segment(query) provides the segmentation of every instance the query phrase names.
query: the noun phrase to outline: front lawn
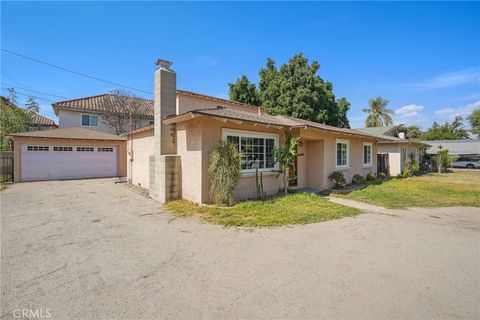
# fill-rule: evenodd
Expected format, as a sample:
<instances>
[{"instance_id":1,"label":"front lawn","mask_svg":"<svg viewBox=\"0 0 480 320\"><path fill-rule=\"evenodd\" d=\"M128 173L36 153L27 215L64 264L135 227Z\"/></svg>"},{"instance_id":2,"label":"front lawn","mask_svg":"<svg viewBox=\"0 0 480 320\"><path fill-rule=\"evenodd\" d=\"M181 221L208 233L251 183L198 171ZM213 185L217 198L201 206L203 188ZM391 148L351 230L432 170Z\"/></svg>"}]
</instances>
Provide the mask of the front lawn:
<instances>
[{"instance_id":1,"label":"front lawn","mask_svg":"<svg viewBox=\"0 0 480 320\"><path fill-rule=\"evenodd\" d=\"M297 193L283 197L279 197L262 201L251 201L239 203L230 208L222 207L198 205L194 203L184 200L172 201L167 203L167 207L178 216L197 216L203 220L213 223L227 226L260 227L277 226L299 224L305 224L324 221L341 218L349 216L355 216L361 213L359 209L352 208L330 202L316 195L304 193Z\"/></svg>"},{"instance_id":2,"label":"front lawn","mask_svg":"<svg viewBox=\"0 0 480 320\"><path fill-rule=\"evenodd\" d=\"M403 179L393 179L382 182L371 182L363 189L353 191L347 194L332 194L335 196L342 197L391 208L422 207L437 207L460 206L467 206L480 207L480 171L478 172L458 172L442 174L433 173L422 176Z\"/></svg>"}]
</instances>

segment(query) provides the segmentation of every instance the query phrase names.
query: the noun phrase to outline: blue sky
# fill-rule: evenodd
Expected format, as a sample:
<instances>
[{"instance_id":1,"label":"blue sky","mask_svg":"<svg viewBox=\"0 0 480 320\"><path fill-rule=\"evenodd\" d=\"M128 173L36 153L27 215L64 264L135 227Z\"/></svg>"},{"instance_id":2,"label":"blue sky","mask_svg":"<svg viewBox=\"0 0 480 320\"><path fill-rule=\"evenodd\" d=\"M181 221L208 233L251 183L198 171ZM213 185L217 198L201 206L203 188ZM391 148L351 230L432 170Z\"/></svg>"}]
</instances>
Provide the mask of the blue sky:
<instances>
[{"instance_id":1,"label":"blue sky","mask_svg":"<svg viewBox=\"0 0 480 320\"><path fill-rule=\"evenodd\" d=\"M296 53L302 53L311 60L320 61L320 77L333 83L335 96L347 98L353 104L348 116L352 127L362 126L365 116L361 111L372 97L382 96L390 101L389 107L396 110L395 123L417 124L426 129L435 120L443 122L451 119L457 114L465 116L480 105L480 6L478 2L401 3L361 2L316 3L262 2L231 3L213 2L190 3L138 2L1 2L1 47L15 52L114 82L152 92L155 59L164 58L174 62L178 88L226 98L228 94L228 83L245 73L252 81L258 81L258 70L265 65L266 57L271 57L280 65ZM81 77L1 52L2 95L6 94L6 87L16 87L21 101L29 93L54 101L104 93L117 88L112 85ZM40 100L43 114L55 119L48 100ZM44 92L34 93L25 89Z\"/></svg>"}]
</instances>

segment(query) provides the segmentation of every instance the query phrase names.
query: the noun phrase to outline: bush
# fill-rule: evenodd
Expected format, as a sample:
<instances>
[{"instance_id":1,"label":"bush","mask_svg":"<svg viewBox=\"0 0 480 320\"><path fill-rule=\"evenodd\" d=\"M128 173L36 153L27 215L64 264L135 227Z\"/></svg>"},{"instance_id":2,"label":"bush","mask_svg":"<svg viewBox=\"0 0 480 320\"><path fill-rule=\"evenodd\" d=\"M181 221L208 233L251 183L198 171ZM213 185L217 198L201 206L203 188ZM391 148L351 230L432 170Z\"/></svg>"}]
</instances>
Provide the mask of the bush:
<instances>
[{"instance_id":1,"label":"bush","mask_svg":"<svg viewBox=\"0 0 480 320\"><path fill-rule=\"evenodd\" d=\"M377 174L377 179L379 179L383 180L387 179L387 175L385 173L381 172L380 172L378 173Z\"/></svg>"},{"instance_id":2,"label":"bush","mask_svg":"<svg viewBox=\"0 0 480 320\"><path fill-rule=\"evenodd\" d=\"M405 165L402 171L402 176L405 177L410 177L413 175L419 175L420 173L420 167L418 163L411 159L410 159L405 162Z\"/></svg>"},{"instance_id":3,"label":"bush","mask_svg":"<svg viewBox=\"0 0 480 320\"><path fill-rule=\"evenodd\" d=\"M337 188L341 187L342 185L346 183L346 180L344 176L343 172L339 171L333 171L328 177L328 179L334 182L334 187Z\"/></svg>"},{"instance_id":4,"label":"bush","mask_svg":"<svg viewBox=\"0 0 480 320\"><path fill-rule=\"evenodd\" d=\"M216 144L210 154L208 171L211 179L211 188L210 190L214 203L221 206L230 206L234 204L233 190L237 185L240 179L240 160L241 156L235 144L225 141Z\"/></svg>"},{"instance_id":5,"label":"bush","mask_svg":"<svg viewBox=\"0 0 480 320\"><path fill-rule=\"evenodd\" d=\"M364 182L364 177L359 174L355 174L352 178L352 184L363 184Z\"/></svg>"},{"instance_id":6,"label":"bush","mask_svg":"<svg viewBox=\"0 0 480 320\"><path fill-rule=\"evenodd\" d=\"M453 161L452 157L448 154L448 150L444 148L440 148L438 151L436 157L435 155L435 160L438 170L439 173L443 172L447 172L448 168L451 167Z\"/></svg>"},{"instance_id":7,"label":"bush","mask_svg":"<svg viewBox=\"0 0 480 320\"><path fill-rule=\"evenodd\" d=\"M368 181L372 181L376 180L376 176L371 172L367 174L366 180Z\"/></svg>"}]
</instances>

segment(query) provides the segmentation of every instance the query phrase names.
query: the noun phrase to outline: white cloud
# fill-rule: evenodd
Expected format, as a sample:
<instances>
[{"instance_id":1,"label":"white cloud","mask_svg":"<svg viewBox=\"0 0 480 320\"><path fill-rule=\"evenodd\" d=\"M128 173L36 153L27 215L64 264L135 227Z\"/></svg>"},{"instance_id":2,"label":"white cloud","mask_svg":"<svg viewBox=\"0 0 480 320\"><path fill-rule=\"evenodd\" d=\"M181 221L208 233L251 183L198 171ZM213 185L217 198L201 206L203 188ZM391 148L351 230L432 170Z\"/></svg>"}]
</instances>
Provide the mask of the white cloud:
<instances>
[{"instance_id":1,"label":"white cloud","mask_svg":"<svg viewBox=\"0 0 480 320\"><path fill-rule=\"evenodd\" d=\"M416 125L421 125L421 126L425 125L426 118L423 114L424 106L422 105L413 104L407 105L402 107L395 110L394 122L395 124Z\"/></svg>"},{"instance_id":2,"label":"white cloud","mask_svg":"<svg viewBox=\"0 0 480 320\"><path fill-rule=\"evenodd\" d=\"M470 115L472 111L476 109L480 109L480 100L462 107L454 108L452 107L440 109L435 112L435 116L436 115L447 120L451 120L456 116L461 116L464 118Z\"/></svg>"},{"instance_id":3,"label":"white cloud","mask_svg":"<svg viewBox=\"0 0 480 320\"><path fill-rule=\"evenodd\" d=\"M422 90L427 90L443 88L452 87L463 85L480 81L480 73L478 67L473 68L469 68L447 73L445 73L421 83L414 84L414 88L415 87Z\"/></svg>"},{"instance_id":4,"label":"white cloud","mask_svg":"<svg viewBox=\"0 0 480 320\"><path fill-rule=\"evenodd\" d=\"M395 110L395 114L400 116L405 117L415 116L419 114L424 108L424 106L423 105L419 105L413 104L411 105L407 105Z\"/></svg>"}]
</instances>

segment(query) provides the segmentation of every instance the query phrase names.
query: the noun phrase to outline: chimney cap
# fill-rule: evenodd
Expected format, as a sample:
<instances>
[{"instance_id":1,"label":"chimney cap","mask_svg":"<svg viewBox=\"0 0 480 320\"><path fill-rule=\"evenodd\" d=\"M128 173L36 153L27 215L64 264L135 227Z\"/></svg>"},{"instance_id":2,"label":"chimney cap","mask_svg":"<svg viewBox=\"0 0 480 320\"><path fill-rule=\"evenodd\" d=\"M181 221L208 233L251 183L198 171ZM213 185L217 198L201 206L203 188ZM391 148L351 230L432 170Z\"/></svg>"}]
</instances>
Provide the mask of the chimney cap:
<instances>
[{"instance_id":1,"label":"chimney cap","mask_svg":"<svg viewBox=\"0 0 480 320\"><path fill-rule=\"evenodd\" d=\"M155 62L158 67L158 69L163 69L168 71L172 71L171 70L170 68L173 63L173 62L166 60L161 59L157 59L157 61Z\"/></svg>"}]
</instances>

